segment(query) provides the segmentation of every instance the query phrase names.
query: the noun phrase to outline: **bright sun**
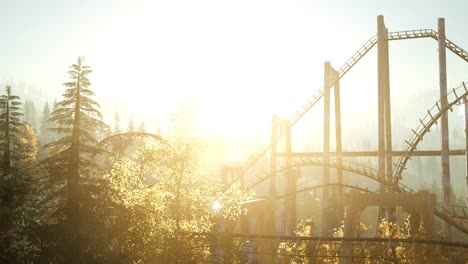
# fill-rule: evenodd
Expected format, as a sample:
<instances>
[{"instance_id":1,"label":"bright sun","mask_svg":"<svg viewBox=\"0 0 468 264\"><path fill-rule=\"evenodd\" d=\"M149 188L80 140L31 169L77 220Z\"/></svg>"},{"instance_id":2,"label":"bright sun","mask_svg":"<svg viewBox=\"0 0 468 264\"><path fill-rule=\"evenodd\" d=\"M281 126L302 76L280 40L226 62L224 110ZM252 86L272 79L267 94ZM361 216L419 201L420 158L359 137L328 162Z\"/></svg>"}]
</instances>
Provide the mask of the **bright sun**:
<instances>
[{"instance_id":1,"label":"bright sun","mask_svg":"<svg viewBox=\"0 0 468 264\"><path fill-rule=\"evenodd\" d=\"M174 3L156 7L153 2L125 11L126 19L117 18L109 23L117 23L111 27L118 30L110 31L96 41L96 53L88 55L96 72L94 82L95 87L109 87L105 90L97 90L97 94L103 99L103 109L108 109L106 115L111 121L115 110L119 111L124 120L132 116L143 119L152 132L157 125L165 126L179 103L188 103L193 105L204 133L210 136L220 136L233 142L245 141L256 136L265 139L269 137L272 114L288 119L323 83L323 60L310 56L317 45L306 17L285 2L280 6L265 2L251 7L257 11L231 10L244 5L232 5L227 2L207 1L196 4L188 1L181 4ZM146 10L160 10L156 15Z\"/></svg>"}]
</instances>

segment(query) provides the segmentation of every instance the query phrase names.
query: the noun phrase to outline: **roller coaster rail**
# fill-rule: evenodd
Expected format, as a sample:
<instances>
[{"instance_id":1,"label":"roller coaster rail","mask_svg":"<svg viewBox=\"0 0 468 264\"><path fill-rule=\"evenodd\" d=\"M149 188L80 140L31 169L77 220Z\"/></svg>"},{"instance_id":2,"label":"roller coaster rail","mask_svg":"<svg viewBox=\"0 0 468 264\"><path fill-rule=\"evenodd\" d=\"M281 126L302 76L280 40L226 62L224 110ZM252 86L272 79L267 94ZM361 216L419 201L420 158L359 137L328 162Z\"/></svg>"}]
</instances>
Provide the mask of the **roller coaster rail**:
<instances>
[{"instance_id":1,"label":"roller coaster rail","mask_svg":"<svg viewBox=\"0 0 468 264\"><path fill-rule=\"evenodd\" d=\"M336 159L332 158L328 161L326 161L322 158L305 158L294 161L288 166L280 163L276 171L270 173L266 173L263 177L259 177L250 187L246 189L248 191L269 178L273 175L287 170L305 166L326 166L339 169L369 178L388 187L395 187L394 183L391 183L381 179L378 176L378 171L372 168L362 164L345 161L341 164L337 163ZM468 225L466 225L467 221L468 209L458 205L454 205L449 209L444 209L441 204L437 204L434 210L434 214L441 219L449 223L456 228L466 234L468 234ZM414 193L416 191L400 182L398 182L394 191L400 193ZM363 188L351 185L329 184L325 186L341 186L346 188L363 189ZM282 198L289 195L307 190L305 188L297 191L279 196L275 198ZM313 189L319 188L326 185L321 185L318 187L307 187ZM369 190L364 189L367 192L373 192ZM383 179L387 179L386 175Z\"/></svg>"},{"instance_id":2,"label":"roller coaster rail","mask_svg":"<svg viewBox=\"0 0 468 264\"><path fill-rule=\"evenodd\" d=\"M351 56L338 70L338 80L344 77L377 43L377 36L374 35ZM289 126L282 128L278 135L277 140L284 136L285 132L296 124L324 95L324 88L323 86L318 90L316 91L314 95L307 100L290 118ZM406 39L429 38L437 40L438 36L437 32L431 29L422 29L418 30L414 30L390 32L388 34L388 40L402 40ZM273 142L270 142L251 155L244 165L244 174L270 149ZM450 40L446 39L445 46L454 53L468 63L468 52L463 49Z\"/></svg>"},{"instance_id":3,"label":"roller coaster rail","mask_svg":"<svg viewBox=\"0 0 468 264\"><path fill-rule=\"evenodd\" d=\"M442 109L440 100L430 109L427 112L425 116L421 119L419 119L419 124L416 129L413 129L409 140L405 140L406 145L404 150L404 154L400 156L394 168L393 177L394 181L397 182L402 178L402 174L406 167L406 163L407 163L411 156L413 151L416 150L418 144L422 141L425 134L429 132L431 127L435 124L437 124L438 119L446 112L452 109L453 106L461 101L464 97L468 95L468 90L464 81L461 85L453 89L447 95L447 107Z\"/></svg>"},{"instance_id":4,"label":"roller coaster rail","mask_svg":"<svg viewBox=\"0 0 468 264\"><path fill-rule=\"evenodd\" d=\"M246 192L270 178L274 174L276 174L287 170L304 166L327 166L333 168L342 169L342 170L364 176L384 185L391 186L392 183L388 182L384 179L380 179L378 176L378 171L371 167L361 164L348 161L341 161L341 165L336 158L330 158L328 162L324 159L315 157L316 158L309 158L295 159L292 161L290 166L287 166L286 162L279 163L276 171L272 173L268 173L258 178L246 188ZM406 189L407 187L400 183L401 187Z\"/></svg>"},{"instance_id":5,"label":"roller coaster rail","mask_svg":"<svg viewBox=\"0 0 468 264\"><path fill-rule=\"evenodd\" d=\"M164 141L162 137L158 135L150 133L142 132L129 132L125 133L121 133L112 135L105 138L101 140L98 144L98 146L102 146L107 143L108 143L114 139L118 139L118 138L122 139L124 138L129 139L133 139L150 138L157 141Z\"/></svg>"}]
</instances>

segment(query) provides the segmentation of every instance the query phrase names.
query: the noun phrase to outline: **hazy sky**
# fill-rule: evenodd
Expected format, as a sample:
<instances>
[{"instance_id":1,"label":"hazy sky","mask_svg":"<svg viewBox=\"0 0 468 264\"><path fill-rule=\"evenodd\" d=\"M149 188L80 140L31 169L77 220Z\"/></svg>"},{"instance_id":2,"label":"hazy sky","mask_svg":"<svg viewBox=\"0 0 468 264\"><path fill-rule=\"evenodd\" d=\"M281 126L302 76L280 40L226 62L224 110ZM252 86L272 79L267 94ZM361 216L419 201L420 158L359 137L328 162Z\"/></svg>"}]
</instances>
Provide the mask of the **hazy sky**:
<instances>
[{"instance_id":1,"label":"hazy sky","mask_svg":"<svg viewBox=\"0 0 468 264\"><path fill-rule=\"evenodd\" d=\"M376 16L382 14L390 31L426 28L437 29L437 18L445 16L447 38L468 49L468 1L373 1L251 0L148 1L84 0L80 1L48 0L0 0L0 79L2 83L23 81L41 91L40 95L28 93L28 97L60 98L64 88L60 85L67 80L67 67L79 56L85 56L86 61L94 70L91 80L108 122L112 122L114 110L121 112L124 125L128 116L133 114L136 123L143 117L147 123L154 123L167 117L180 101L190 101L197 106L199 115L208 123L207 127L214 133L268 134L271 113L288 117L323 83L323 62L328 59L337 69L370 37L376 33ZM398 104L408 105L408 99L422 89L433 90L438 86L437 43L429 39L390 43L391 83L395 118L407 111L395 109ZM374 49L342 82L344 118L353 118L364 124L376 119L376 114L360 117L376 104L376 58ZM450 53L448 60L449 86L468 80L468 65ZM428 102L437 97L437 93L430 93ZM404 118L418 121L415 116Z\"/></svg>"}]
</instances>

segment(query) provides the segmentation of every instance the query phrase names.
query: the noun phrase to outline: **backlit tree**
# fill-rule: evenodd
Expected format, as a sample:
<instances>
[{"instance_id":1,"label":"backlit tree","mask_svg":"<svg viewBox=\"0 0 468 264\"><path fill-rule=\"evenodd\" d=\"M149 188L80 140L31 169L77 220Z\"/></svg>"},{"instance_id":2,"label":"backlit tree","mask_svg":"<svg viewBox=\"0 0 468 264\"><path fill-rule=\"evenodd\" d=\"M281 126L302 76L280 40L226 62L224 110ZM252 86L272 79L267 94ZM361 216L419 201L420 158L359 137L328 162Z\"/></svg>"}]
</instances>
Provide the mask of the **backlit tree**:
<instances>
[{"instance_id":1,"label":"backlit tree","mask_svg":"<svg viewBox=\"0 0 468 264\"><path fill-rule=\"evenodd\" d=\"M80 242L81 238L80 229L80 198L81 190L80 183L82 178L86 178L92 177L91 172L94 164L93 156L99 152L95 135L96 130L107 126L102 121L102 116L98 108L101 106L91 97L95 96L94 92L90 89L91 83L87 76L92 72L91 67L84 65L84 57L78 57L77 62L69 67L69 75L70 81L64 84L66 89L63 95L63 99L55 105L56 109L52 112L50 121L56 122L57 126L50 129L62 136L60 139L47 145L47 146L55 149L57 154L48 160L48 166L59 168L52 171L59 173L65 181L66 191L66 200L65 209L66 229L70 239L70 243L67 252L67 261L73 262L79 261L80 255Z\"/></svg>"},{"instance_id":2,"label":"backlit tree","mask_svg":"<svg viewBox=\"0 0 468 264\"><path fill-rule=\"evenodd\" d=\"M4 178L11 172L12 166L19 158L18 148L15 146L19 144L19 136L21 123L19 117L22 115L20 106L19 97L12 94L11 86L7 85L6 88L6 94L1 96L0 97L0 132L2 137L0 147L2 155L2 173Z\"/></svg>"}]
</instances>

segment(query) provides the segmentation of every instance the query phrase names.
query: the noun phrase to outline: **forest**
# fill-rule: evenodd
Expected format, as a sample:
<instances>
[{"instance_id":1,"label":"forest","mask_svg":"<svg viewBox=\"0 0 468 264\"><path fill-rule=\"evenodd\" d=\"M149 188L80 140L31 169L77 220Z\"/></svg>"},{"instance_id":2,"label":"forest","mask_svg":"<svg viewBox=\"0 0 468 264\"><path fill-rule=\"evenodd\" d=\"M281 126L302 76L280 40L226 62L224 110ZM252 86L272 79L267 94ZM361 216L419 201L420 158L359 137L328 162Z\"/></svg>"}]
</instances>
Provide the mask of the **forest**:
<instances>
[{"instance_id":1,"label":"forest","mask_svg":"<svg viewBox=\"0 0 468 264\"><path fill-rule=\"evenodd\" d=\"M242 191L241 186L215 177L210 142L202 141L191 121L191 109L182 105L171 117L171 132L163 138L158 135L152 135L153 140L138 145L130 155L111 151L102 144L105 140L122 133L119 117L116 112L113 132L104 121L89 78L92 68L86 65L83 57L78 57L77 61L69 67L62 97L50 107L45 105L38 123L32 116L34 104L15 95L15 87L6 85L0 99L1 168L0 189L0 263L252 263L278 261L282 263L338 263L344 241L332 240L343 237L343 224L335 223L331 240L323 242L313 240L316 235L313 220L307 219L299 222L295 232L296 241L285 237L280 239L245 237L234 232L242 217L248 213L244 204L253 199L255 193ZM387 241L373 243L363 247L363 243L352 246L354 263L450 263L459 256L455 247L435 247L425 244L412 245L401 242L391 244ZM417 216L409 216L401 226L384 220L375 227L376 237L387 239L425 239L425 232ZM131 118L126 133L146 134L143 121L137 130ZM355 237L361 237L370 228L361 222ZM320 208L312 206L312 216L319 214Z\"/></svg>"},{"instance_id":2,"label":"forest","mask_svg":"<svg viewBox=\"0 0 468 264\"><path fill-rule=\"evenodd\" d=\"M173 134L159 142L142 146L129 157L107 153L99 146L99 140L110 134L108 126L104 122L88 76L92 70L80 56L69 68L68 80L64 85L63 97L50 108L47 104L43 109L39 132L34 130L28 120L28 100L23 106L21 98L15 95L15 87L7 85L0 99L1 169L0 192L1 200L0 263L195 263L206 262L210 254L206 233L214 230L221 221L226 225L233 224L243 212L241 203L250 197L241 191L237 185L225 186L215 179L203 159L206 144L191 133L189 111L182 110L172 116ZM147 183L148 175L153 176L153 182ZM212 205L216 201L218 205L214 210Z\"/></svg>"}]
</instances>

